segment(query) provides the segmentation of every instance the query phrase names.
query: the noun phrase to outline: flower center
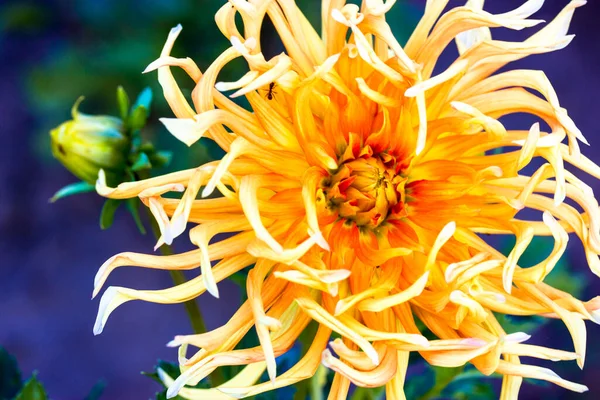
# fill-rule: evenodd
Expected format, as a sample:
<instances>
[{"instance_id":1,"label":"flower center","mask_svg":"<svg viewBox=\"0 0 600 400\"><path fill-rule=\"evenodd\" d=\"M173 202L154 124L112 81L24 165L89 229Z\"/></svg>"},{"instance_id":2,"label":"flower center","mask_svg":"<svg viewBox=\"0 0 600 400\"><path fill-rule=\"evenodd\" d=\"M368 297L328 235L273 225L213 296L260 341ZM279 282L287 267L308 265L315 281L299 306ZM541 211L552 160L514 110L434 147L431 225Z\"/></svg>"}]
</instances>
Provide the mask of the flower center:
<instances>
[{"instance_id":1,"label":"flower center","mask_svg":"<svg viewBox=\"0 0 600 400\"><path fill-rule=\"evenodd\" d=\"M377 155L368 155L343 162L339 168L331 173L330 177L325 183L323 190L328 205L331 209L335 209L340 217L354 222L358 226L372 228L377 227L389 217L400 217L405 216L404 205L404 185L407 180L396 171L398 167L395 158L385 153Z\"/></svg>"}]
</instances>

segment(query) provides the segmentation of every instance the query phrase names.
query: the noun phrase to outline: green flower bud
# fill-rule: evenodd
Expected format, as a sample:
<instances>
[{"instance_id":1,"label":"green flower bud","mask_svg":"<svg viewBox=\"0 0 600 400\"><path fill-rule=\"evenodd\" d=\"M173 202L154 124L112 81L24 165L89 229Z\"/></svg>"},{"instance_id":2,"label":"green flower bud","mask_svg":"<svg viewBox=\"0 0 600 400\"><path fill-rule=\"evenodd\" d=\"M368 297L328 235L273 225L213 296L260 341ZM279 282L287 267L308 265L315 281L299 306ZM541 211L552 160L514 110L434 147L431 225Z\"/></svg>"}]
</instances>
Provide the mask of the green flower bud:
<instances>
[{"instance_id":1,"label":"green flower bud","mask_svg":"<svg viewBox=\"0 0 600 400\"><path fill-rule=\"evenodd\" d=\"M130 140L125 133L123 121L117 117L85 115L77 110L83 98L79 98L72 109L72 120L65 122L50 132L52 153L66 168L76 176L86 182L93 184L96 180L100 169L105 170L108 184L117 184L123 181L123 177L127 166L127 160L131 145Z\"/></svg>"}]
</instances>

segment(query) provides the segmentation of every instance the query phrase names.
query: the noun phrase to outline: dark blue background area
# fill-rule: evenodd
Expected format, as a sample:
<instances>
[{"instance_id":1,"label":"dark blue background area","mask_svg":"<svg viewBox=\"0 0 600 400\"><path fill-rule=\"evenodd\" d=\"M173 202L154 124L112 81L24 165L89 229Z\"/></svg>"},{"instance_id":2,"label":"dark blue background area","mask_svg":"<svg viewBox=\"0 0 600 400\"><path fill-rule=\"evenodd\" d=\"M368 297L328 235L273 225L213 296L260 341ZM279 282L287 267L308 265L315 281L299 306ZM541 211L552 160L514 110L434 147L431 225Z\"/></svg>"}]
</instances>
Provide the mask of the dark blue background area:
<instances>
[{"instance_id":1,"label":"dark blue background area","mask_svg":"<svg viewBox=\"0 0 600 400\"><path fill-rule=\"evenodd\" d=\"M145 84L157 89L155 75L142 76L139 72L158 55L169 28L179 22L185 22L177 56L192 56L202 69L228 45L211 20L222 1L107 1L57 1L31 2L2 0L0 8L0 343L18 358L25 376L36 370L54 400L82 399L101 377L107 382L104 399L149 399L160 387L138 373L152 368L157 358L175 360L177 352L164 346L174 335L191 332L182 306L130 302L114 312L101 336L91 335L98 301L90 301L93 279L98 267L109 257L121 251L151 252L154 242L150 236L141 236L128 216L121 212L112 230L100 231L97 220L102 200L92 194L47 203L56 190L75 179L50 157L45 133L66 118L71 104L80 93L90 97L90 112L96 104L99 112L116 112L109 104L117 84L124 83L139 91ZM600 163L600 131L597 123L600 112L600 28L600 2L593 1L577 11L570 32L578 35L571 46L559 52L531 57L511 67L543 69L552 81L563 105L593 145L582 152ZM524 385L521 398L596 399L600 394L600 328L588 323L588 359L583 372L572 362L548 364L562 376L589 386L591 392L577 396L557 387ZM210 328L225 323L237 306L239 292L233 283L221 283L221 301L206 294L198 300ZM139 288L159 289L172 285L167 273L122 267L112 274L108 284ZM568 246L571 269L588 284L584 292L585 300L600 293L600 280L589 271L580 244L574 237ZM531 342L572 350L570 336L560 321L555 321L535 334ZM175 151L185 155L175 160L178 166L190 166L203 156L202 149L189 152L182 144L170 142L164 130L159 136ZM550 21L568 1L549 0L536 17ZM519 0L488 0L486 9L493 12L507 11L523 3ZM510 40L522 39L535 29L521 32L492 31L494 36ZM399 0L397 6L409 11L421 8L424 2ZM154 117L171 116L159 94ZM314 15L317 2L305 0L303 8ZM600 184L596 179L580 175L600 194ZM32 6L20 15L14 16L15 6ZM177 251L186 248L184 235L176 244ZM119 49L112 47L116 39L122 38ZM187 55L181 48L193 51ZM519 117L509 123L520 123Z\"/></svg>"}]
</instances>

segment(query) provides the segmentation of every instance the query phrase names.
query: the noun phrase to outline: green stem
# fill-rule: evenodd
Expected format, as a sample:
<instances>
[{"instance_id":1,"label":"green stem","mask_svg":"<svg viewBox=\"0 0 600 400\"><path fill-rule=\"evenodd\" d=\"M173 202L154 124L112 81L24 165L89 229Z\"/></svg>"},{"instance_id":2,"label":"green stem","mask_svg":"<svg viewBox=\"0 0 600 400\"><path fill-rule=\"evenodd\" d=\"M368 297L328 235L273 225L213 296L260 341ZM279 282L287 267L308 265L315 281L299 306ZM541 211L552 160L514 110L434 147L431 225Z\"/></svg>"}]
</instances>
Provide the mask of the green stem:
<instances>
[{"instance_id":1,"label":"green stem","mask_svg":"<svg viewBox=\"0 0 600 400\"><path fill-rule=\"evenodd\" d=\"M186 302L185 301L184 305L194 332L197 333L203 333L207 331L200 309L194 299ZM171 270L169 272L172 279L175 284L179 285L186 282L186 279L183 273L184 272Z\"/></svg>"},{"instance_id":2,"label":"green stem","mask_svg":"<svg viewBox=\"0 0 600 400\"><path fill-rule=\"evenodd\" d=\"M193 331L197 334L206 332L206 327L200 310L194 299L192 299L184 303L185 308L189 318ZM169 271L171 278L175 285L179 285L185 283L187 280L182 271L172 270ZM157 240L160 238L161 234L155 219L149 209L150 208L145 208L149 217L153 234ZM148 171L141 171L136 173L132 176L133 180L141 180L150 178L150 175ZM160 248L161 253L164 255L170 255L174 254L172 249L168 244L163 244Z\"/></svg>"},{"instance_id":3,"label":"green stem","mask_svg":"<svg viewBox=\"0 0 600 400\"><path fill-rule=\"evenodd\" d=\"M323 389L327 381L327 369L323 365L319 365L319 366L314 376L310 379L311 387L311 400L323 400Z\"/></svg>"},{"instance_id":4,"label":"green stem","mask_svg":"<svg viewBox=\"0 0 600 400\"><path fill-rule=\"evenodd\" d=\"M194 332L197 334L207 332L206 327L199 307L194 299L192 299L184 303L185 308ZM217 367L210 375L210 381L212 386L215 387L225 382L226 380L221 369ZM170 270L169 273L175 285L180 285L188 281L182 271L174 270ZM153 233L157 240L161 235L156 221L148 210L150 217ZM174 253L171 247L165 244L160 247L161 254L166 255L171 255Z\"/></svg>"},{"instance_id":5,"label":"green stem","mask_svg":"<svg viewBox=\"0 0 600 400\"><path fill-rule=\"evenodd\" d=\"M191 324L193 331L197 334L206 332L206 327L200 309L194 299L184 302L185 308ZM175 285L180 285L186 282L187 280L182 271L174 270L170 270L169 273ZM152 230L156 239L160 238L160 232L158 227L154 218L150 215ZM161 253L164 255L170 255L175 254L169 245L163 244L160 248Z\"/></svg>"}]
</instances>

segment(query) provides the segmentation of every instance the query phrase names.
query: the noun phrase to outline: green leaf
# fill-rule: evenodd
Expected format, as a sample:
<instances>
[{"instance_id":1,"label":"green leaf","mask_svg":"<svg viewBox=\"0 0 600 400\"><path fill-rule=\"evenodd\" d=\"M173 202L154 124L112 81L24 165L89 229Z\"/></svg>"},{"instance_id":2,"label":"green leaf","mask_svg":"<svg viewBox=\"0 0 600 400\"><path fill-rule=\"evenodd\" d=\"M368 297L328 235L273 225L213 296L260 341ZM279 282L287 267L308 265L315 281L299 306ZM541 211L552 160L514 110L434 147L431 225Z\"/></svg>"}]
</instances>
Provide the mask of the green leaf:
<instances>
[{"instance_id":1,"label":"green leaf","mask_svg":"<svg viewBox=\"0 0 600 400\"><path fill-rule=\"evenodd\" d=\"M132 171L139 171L149 169L153 168L149 158L147 154L142 152L138 154L131 168Z\"/></svg>"},{"instance_id":2,"label":"green leaf","mask_svg":"<svg viewBox=\"0 0 600 400\"><path fill-rule=\"evenodd\" d=\"M433 387L423 395L420 399L423 400L434 399L438 398L450 383L459 375L464 371L464 367L452 368L448 368L431 366L430 368L433 370L435 378L435 383Z\"/></svg>"},{"instance_id":3,"label":"green leaf","mask_svg":"<svg viewBox=\"0 0 600 400\"><path fill-rule=\"evenodd\" d=\"M100 225L101 229L105 230L111 227L113 223L115 214L116 211L122 202L123 201L112 199L107 199L105 202L101 212L100 219Z\"/></svg>"},{"instance_id":4,"label":"green leaf","mask_svg":"<svg viewBox=\"0 0 600 400\"><path fill-rule=\"evenodd\" d=\"M99 400L106 386L106 382L102 380L100 380L93 386L90 392L85 398L84 400Z\"/></svg>"},{"instance_id":5,"label":"green leaf","mask_svg":"<svg viewBox=\"0 0 600 400\"><path fill-rule=\"evenodd\" d=\"M139 106L134 108L133 108L128 120L128 125L132 131L137 131L141 129L145 126L149 114L149 110L144 106Z\"/></svg>"},{"instance_id":6,"label":"green leaf","mask_svg":"<svg viewBox=\"0 0 600 400\"><path fill-rule=\"evenodd\" d=\"M120 115L123 120L126 120L129 114L130 100L127 94L122 86L117 87L117 101L119 108Z\"/></svg>"},{"instance_id":7,"label":"green leaf","mask_svg":"<svg viewBox=\"0 0 600 400\"><path fill-rule=\"evenodd\" d=\"M132 216L137 227L141 234L145 235L146 234L146 230L141 219L138 206L140 200L137 198L131 198L126 200L126 202L128 210Z\"/></svg>"},{"instance_id":8,"label":"green leaf","mask_svg":"<svg viewBox=\"0 0 600 400\"><path fill-rule=\"evenodd\" d=\"M152 164L153 168L160 168L168 166L171 162L173 154L171 151L156 151L158 152L150 153L149 155L150 161Z\"/></svg>"},{"instance_id":9,"label":"green leaf","mask_svg":"<svg viewBox=\"0 0 600 400\"><path fill-rule=\"evenodd\" d=\"M131 147L130 154L136 154L142 151L144 151L142 148L143 142L142 144L142 140L139 129L131 133Z\"/></svg>"},{"instance_id":10,"label":"green leaf","mask_svg":"<svg viewBox=\"0 0 600 400\"><path fill-rule=\"evenodd\" d=\"M22 382L21 373L15 358L2 347L0 345L0 400L11 399L18 393L22 386Z\"/></svg>"},{"instance_id":11,"label":"green leaf","mask_svg":"<svg viewBox=\"0 0 600 400\"><path fill-rule=\"evenodd\" d=\"M148 86L140 93L131 109L129 116L128 125L133 132L137 131L144 127L150 112L153 96L152 91Z\"/></svg>"},{"instance_id":12,"label":"green leaf","mask_svg":"<svg viewBox=\"0 0 600 400\"><path fill-rule=\"evenodd\" d=\"M87 182L82 181L80 182L72 183L62 188L55 193L49 201L53 203L62 198L78 194L91 192L95 190L95 186Z\"/></svg>"},{"instance_id":13,"label":"green leaf","mask_svg":"<svg viewBox=\"0 0 600 400\"><path fill-rule=\"evenodd\" d=\"M150 87L146 87L138 96L134 104L133 109L135 109L139 107L143 107L147 110L148 114L151 108L151 104L153 99L153 95L152 91Z\"/></svg>"},{"instance_id":14,"label":"green leaf","mask_svg":"<svg viewBox=\"0 0 600 400\"><path fill-rule=\"evenodd\" d=\"M455 400L493 400L497 398L493 385L494 380L502 379L501 375L495 373L488 376L483 375L482 373L473 367L467 366L463 372L454 378L443 392L447 396L443 396Z\"/></svg>"},{"instance_id":15,"label":"green leaf","mask_svg":"<svg viewBox=\"0 0 600 400\"><path fill-rule=\"evenodd\" d=\"M141 151L145 152L150 155L157 151L153 143L148 141L145 142L143 142L139 147L139 151Z\"/></svg>"},{"instance_id":16,"label":"green leaf","mask_svg":"<svg viewBox=\"0 0 600 400\"><path fill-rule=\"evenodd\" d=\"M48 398L45 390L43 386L37 379L37 374L34 372L33 376L28 380L25 383L22 389L15 398L14 400L47 400Z\"/></svg>"}]
</instances>

